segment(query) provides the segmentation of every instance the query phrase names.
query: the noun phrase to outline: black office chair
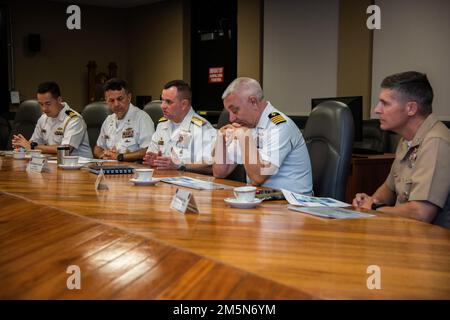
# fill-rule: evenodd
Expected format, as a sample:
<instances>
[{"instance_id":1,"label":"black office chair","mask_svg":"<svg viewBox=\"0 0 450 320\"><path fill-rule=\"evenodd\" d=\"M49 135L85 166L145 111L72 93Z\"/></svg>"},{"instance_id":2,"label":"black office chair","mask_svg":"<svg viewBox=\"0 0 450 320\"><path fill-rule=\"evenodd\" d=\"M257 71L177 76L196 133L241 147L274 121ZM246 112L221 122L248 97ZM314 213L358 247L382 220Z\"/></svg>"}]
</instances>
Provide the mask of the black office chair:
<instances>
[{"instance_id":1,"label":"black office chair","mask_svg":"<svg viewBox=\"0 0 450 320\"><path fill-rule=\"evenodd\" d=\"M6 148L8 150L12 150L12 139L13 135L22 134L26 139L30 139L34 131L36 124L42 113L40 106L37 100L26 100L21 103L18 108L16 112L15 118L13 124Z\"/></svg>"},{"instance_id":2,"label":"black office chair","mask_svg":"<svg viewBox=\"0 0 450 320\"><path fill-rule=\"evenodd\" d=\"M106 103L102 101L94 102L87 105L83 110L81 114L87 126L87 130L90 144L92 151L96 145L97 140L100 133L102 124L108 115L112 114L111 110Z\"/></svg>"},{"instance_id":3,"label":"black office chair","mask_svg":"<svg viewBox=\"0 0 450 320\"><path fill-rule=\"evenodd\" d=\"M220 114L217 124L217 129L219 129L227 124L229 124L230 123L229 118L229 114L228 110L224 108Z\"/></svg>"},{"instance_id":4,"label":"black office chair","mask_svg":"<svg viewBox=\"0 0 450 320\"><path fill-rule=\"evenodd\" d=\"M8 143L8 140L10 136L11 131L11 127L9 121L5 118L1 116L0 117L0 150L5 150Z\"/></svg>"},{"instance_id":5,"label":"black office chair","mask_svg":"<svg viewBox=\"0 0 450 320\"><path fill-rule=\"evenodd\" d=\"M246 174L245 167L241 164L240 164L225 178L232 180L246 183ZM229 118L229 112L224 108L219 117L217 125L217 129L219 129L225 125L230 123Z\"/></svg>"},{"instance_id":6,"label":"black office chair","mask_svg":"<svg viewBox=\"0 0 450 320\"><path fill-rule=\"evenodd\" d=\"M163 117L163 113L161 107L162 100L153 100L145 105L143 109L151 118L156 128L157 125L160 118Z\"/></svg>"},{"instance_id":7,"label":"black office chair","mask_svg":"<svg viewBox=\"0 0 450 320\"><path fill-rule=\"evenodd\" d=\"M330 197L340 200L345 200L346 186L346 182L350 167L353 141L354 137L354 127L352 114L349 108L345 104L335 101L325 101L313 109L307 121L305 129L303 134L307 145L311 161L313 181L313 188L315 196Z\"/></svg>"}]
</instances>

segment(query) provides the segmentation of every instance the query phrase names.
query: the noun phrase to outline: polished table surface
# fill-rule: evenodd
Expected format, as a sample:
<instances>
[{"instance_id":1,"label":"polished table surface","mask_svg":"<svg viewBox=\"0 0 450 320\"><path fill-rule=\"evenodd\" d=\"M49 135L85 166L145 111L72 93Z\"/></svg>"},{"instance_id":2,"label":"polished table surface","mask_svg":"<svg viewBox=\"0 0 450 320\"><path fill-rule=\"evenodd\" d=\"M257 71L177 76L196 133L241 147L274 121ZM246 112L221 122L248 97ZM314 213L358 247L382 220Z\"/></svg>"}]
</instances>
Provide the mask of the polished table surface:
<instances>
[{"instance_id":1,"label":"polished table surface","mask_svg":"<svg viewBox=\"0 0 450 320\"><path fill-rule=\"evenodd\" d=\"M0 159L0 298L16 299L29 298L68 298L195 299L450 299L450 231L436 226L383 214L368 219L328 220L288 210L285 201L264 202L254 209L232 209L222 200L233 195L231 190L192 190L201 214L181 214L170 209L170 202L177 187L161 182L154 186L135 186L129 180L131 175L105 176L110 190L95 191L94 184L97 176L86 170L62 170L50 163L50 172L26 173L27 160L14 160L8 156ZM70 275L65 271L72 264L81 268L81 290L68 290L65 282ZM372 265L379 266L381 273L381 289L368 289L367 280L372 275L366 271ZM157 177L182 175L176 171L155 171ZM215 179L219 183L239 186L237 182ZM185 173L183 174L213 181L212 177Z\"/></svg>"}]
</instances>

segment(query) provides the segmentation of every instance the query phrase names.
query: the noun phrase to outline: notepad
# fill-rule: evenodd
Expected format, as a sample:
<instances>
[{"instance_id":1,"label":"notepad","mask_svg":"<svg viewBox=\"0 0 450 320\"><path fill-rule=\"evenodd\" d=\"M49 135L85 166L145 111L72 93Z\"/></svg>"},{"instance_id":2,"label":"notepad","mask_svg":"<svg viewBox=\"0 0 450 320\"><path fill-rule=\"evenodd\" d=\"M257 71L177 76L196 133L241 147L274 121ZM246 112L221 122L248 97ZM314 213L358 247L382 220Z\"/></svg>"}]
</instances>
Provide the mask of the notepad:
<instances>
[{"instance_id":1,"label":"notepad","mask_svg":"<svg viewBox=\"0 0 450 320\"><path fill-rule=\"evenodd\" d=\"M118 174L133 174L134 172L134 168L126 166L104 166L92 165L94 166L89 166L89 171L98 175L100 172L101 169L105 175Z\"/></svg>"}]
</instances>

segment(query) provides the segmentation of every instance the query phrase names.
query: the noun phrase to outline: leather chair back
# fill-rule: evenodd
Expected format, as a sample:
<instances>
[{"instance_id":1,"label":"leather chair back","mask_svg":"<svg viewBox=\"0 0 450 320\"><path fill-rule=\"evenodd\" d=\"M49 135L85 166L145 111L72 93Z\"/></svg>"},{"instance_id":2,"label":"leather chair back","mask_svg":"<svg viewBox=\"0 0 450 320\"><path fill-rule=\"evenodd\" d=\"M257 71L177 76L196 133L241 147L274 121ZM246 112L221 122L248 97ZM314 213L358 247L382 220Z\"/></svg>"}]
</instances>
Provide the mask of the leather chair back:
<instances>
[{"instance_id":1,"label":"leather chair back","mask_svg":"<svg viewBox=\"0 0 450 320\"><path fill-rule=\"evenodd\" d=\"M335 101L325 101L313 109L307 121L304 132L304 136L310 156L312 169L313 183L313 188L315 196L326 197L331 197L340 200L345 201L346 183L350 168L354 131L353 117L351 111L345 104Z\"/></svg>"},{"instance_id":2,"label":"leather chair back","mask_svg":"<svg viewBox=\"0 0 450 320\"><path fill-rule=\"evenodd\" d=\"M229 114L228 110L224 108L221 113L218 120L217 125L217 129L219 129L225 125L230 123L229 118Z\"/></svg>"},{"instance_id":3,"label":"leather chair back","mask_svg":"<svg viewBox=\"0 0 450 320\"><path fill-rule=\"evenodd\" d=\"M106 102L100 101L96 102L93 102L87 105L83 110L81 114L87 126L87 130L90 144L92 151L96 145L97 140L100 133L102 124L108 115L112 114L112 113Z\"/></svg>"},{"instance_id":4,"label":"leather chair back","mask_svg":"<svg viewBox=\"0 0 450 320\"><path fill-rule=\"evenodd\" d=\"M5 150L8 143L8 140L10 136L11 131L11 127L9 121L5 118L0 116L0 150Z\"/></svg>"},{"instance_id":5,"label":"leather chair back","mask_svg":"<svg viewBox=\"0 0 450 320\"><path fill-rule=\"evenodd\" d=\"M37 100L27 100L22 102L19 106L17 111L15 117L12 127L11 132L6 148L11 151L12 147L12 135L22 134L26 139L30 139L34 131L36 124L42 113L40 106Z\"/></svg>"},{"instance_id":6,"label":"leather chair back","mask_svg":"<svg viewBox=\"0 0 450 320\"><path fill-rule=\"evenodd\" d=\"M162 108L161 110L161 105L162 101L160 100L153 100L145 105L143 109L151 118L156 128L159 120L163 115Z\"/></svg>"}]
</instances>

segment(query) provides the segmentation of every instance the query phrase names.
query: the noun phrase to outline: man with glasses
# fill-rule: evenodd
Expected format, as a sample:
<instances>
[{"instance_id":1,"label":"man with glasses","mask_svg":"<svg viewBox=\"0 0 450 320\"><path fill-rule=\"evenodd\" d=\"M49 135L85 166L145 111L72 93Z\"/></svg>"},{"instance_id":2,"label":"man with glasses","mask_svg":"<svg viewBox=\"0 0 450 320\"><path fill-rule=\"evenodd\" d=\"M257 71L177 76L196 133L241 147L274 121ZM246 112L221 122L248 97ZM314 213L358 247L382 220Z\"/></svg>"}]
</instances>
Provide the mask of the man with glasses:
<instances>
[{"instance_id":1,"label":"man with glasses","mask_svg":"<svg viewBox=\"0 0 450 320\"><path fill-rule=\"evenodd\" d=\"M150 143L154 130L154 124L149 115L135 106L131 102L131 94L128 89L125 81L113 78L107 81L104 86L105 100L113 113L107 117L102 125L100 134L94 149L95 158L132 162L137 161L141 161Z\"/></svg>"},{"instance_id":2,"label":"man with glasses","mask_svg":"<svg viewBox=\"0 0 450 320\"><path fill-rule=\"evenodd\" d=\"M144 164L155 167L158 169L186 170L204 173L211 173L212 156L212 149L215 143L216 133L216 129L205 119L195 113L191 105L191 90L188 84L181 80L174 80L167 83L162 90L162 103L161 107L164 115L159 121L155 134L144 158Z\"/></svg>"}]
</instances>

